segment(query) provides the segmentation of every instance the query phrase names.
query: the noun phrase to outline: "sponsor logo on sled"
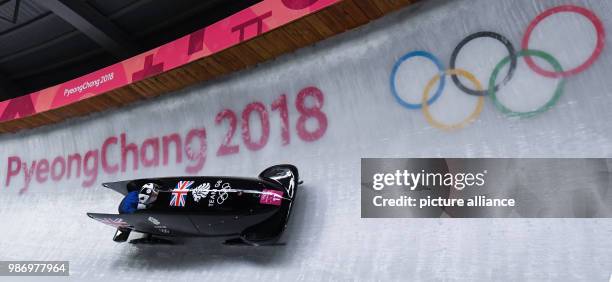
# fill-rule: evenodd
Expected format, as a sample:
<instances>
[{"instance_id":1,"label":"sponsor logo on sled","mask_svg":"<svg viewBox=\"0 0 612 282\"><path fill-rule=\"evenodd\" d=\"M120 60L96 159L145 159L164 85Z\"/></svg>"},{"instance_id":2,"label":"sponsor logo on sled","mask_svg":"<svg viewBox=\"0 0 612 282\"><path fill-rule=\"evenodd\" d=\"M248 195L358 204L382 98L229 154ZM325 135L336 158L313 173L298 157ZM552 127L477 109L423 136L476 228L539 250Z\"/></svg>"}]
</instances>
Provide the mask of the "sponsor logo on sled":
<instances>
[{"instance_id":1,"label":"sponsor logo on sled","mask_svg":"<svg viewBox=\"0 0 612 282\"><path fill-rule=\"evenodd\" d=\"M197 187L191 190L192 191L192 195L195 202L199 202L200 200L201 199L206 198L210 191L210 183L204 183L202 184L201 184Z\"/></svg>"},{"instance_id":2,"label":"sponsor logo on sled","mask_svg":"<svg viewBox=\"0 0 612 282\"><path fill-rule=\"evenodd\" d=\"M160 221L155 218L150 216L149 218L148 216L148 220L152 223L156 225L159 225L160 223Z\"/></svg>"},{"instance_id":3,"label":"sponsor logo on sled","mask_svg":"<svg viewBox=\"0 0 612 282\"><path fill-rule=\"evenodd\" d=\"M273 205L280 206L283 194L283 192L281 191L272 190L268 189L264 189L263 192L260 197L260 204Z\"/></svg>"},{"instance_id":4,"label":"sponsor logo on sled","mask_svg":"<svg viewBox=\"0 0 612 282\"><path fill-rule=\"evenodd\" d=\"M215 206L216 204L221 205L229 198L229 194L227 193L231 190L231 186L230 183L226 182L225 183L221 180L219 180L215 183L214 187L215 189L210 190L208 206L211 207Z\"/></svg>"},{"instance_id":5,"label":"sponsor logo on sled","mask_svg":"<svg viewBox=\"0 0 612 282\"><path fill-rule=\"evenodd\" d=\"M170 230L166 227L168 226L162 225L157 225L153 227L158 231L166 234L170 234Z\"/></svg>"},{"instance_id":6,"label":"sponsor logo on sled","mask_svg":"<svg viewBox=\"0 0 612 282\"><path fill-rule=\"evenodd\" d=\"M185 206L186 201L186 197L189 191L188 189L192 184L193 186L194 181L179 181L181 182L177 183L177 187L173 190L172 191L172 196L170 202L170 206L183 207Z\"/></svg>"}]
</instances>

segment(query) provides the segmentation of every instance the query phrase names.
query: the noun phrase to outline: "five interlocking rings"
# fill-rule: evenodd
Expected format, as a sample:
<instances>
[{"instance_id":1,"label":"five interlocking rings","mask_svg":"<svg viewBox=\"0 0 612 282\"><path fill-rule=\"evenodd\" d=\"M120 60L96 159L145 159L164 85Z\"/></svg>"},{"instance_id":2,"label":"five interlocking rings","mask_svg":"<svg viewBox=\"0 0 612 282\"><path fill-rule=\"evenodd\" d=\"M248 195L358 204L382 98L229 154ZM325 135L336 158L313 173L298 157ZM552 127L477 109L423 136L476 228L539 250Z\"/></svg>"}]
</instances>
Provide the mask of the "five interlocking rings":
<instances>
[{"instance_id":1,"label":"five interlocking rings","mask_svg":"<svg viewBox=\"0 0 612 282\"><path fill-rule=\"evenodd\" d=\"M485 31L474 33L463 39L453 50L450 61L450 69L446 70L440 60L429 52L420 50L408 52L397 60L392 69L390 78L391 92L399 104L409 109L421 109L428 123L437 128L444 130L452 130L461 128L476 120L483 108L485 96L490 96L493 103L497 109L508 116L521 117L531 117L549 110L562 96L566 78L585 71L597 60L604 48L605 42L605 31L601 20L591 11L582 7L571 5L562 5L547 10L538 15L528 26L522 40L521 50L517 52L511 42L505 37L495 32ZM529 48L529 41L536 26L549 16L563 12L576 13L585 17L593 24L597 34L597 40L594 51L586 61L577 67L569 70L564 70L559 62L551 55L543 51ZM556 88L549 101L537 109L529 111L513 111L502 103L497 96L497 91L512 79L517 65L517 60L522 57L534 73L549 78L560 78ZM486 90L471 72L456 67L456 60L461 49L472 40L485 37L492 38L502 43L510 54L502 59L495 67L491 75ZM402 63L414 57L421 57L429 60L435 64L439 71L427 84L422 95L421 104L410 103L401 98L396 88L395 82L398 70ZM476 107L472 113L465 119L455 124L445 124L435 119L429 111L429 106L440 97L444 89L447 75L451 77L454 84L464 93L478 97ZM553 71L545 70L535 63L532 57L540 58L552 66ZM502 81L496 84L500 72L506 65L510 65ZM459 76L463 77L471 83L473 88L466 86L459 80ZM437 87L434 94L430 97L430 92L437 82Z\"/></svg>"}]
</instances>

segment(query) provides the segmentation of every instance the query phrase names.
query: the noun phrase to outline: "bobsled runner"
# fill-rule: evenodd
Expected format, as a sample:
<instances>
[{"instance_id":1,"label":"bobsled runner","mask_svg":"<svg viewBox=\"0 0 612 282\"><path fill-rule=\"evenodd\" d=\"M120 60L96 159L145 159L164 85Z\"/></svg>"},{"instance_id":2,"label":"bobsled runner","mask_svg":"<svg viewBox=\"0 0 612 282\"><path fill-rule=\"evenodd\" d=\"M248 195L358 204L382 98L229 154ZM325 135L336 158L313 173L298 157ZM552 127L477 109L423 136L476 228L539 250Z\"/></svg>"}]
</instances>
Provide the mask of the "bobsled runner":
<instances>
[{"instance_id":1,"label":"bobsled runner","mask_svg":"<svg viewBox=\"0 0 612 282\"><path fill-rule=\"evenodd\" d=\"M146 234L144 238L130 241L134 243L155 243L168 241L158 237L227 237L227 244L240 244L257 245L274 244L279 238L287 224L300 182L297 168L292 165L277 165L266 169L256 178L222 177L200 177L196 176L140 179L107 183L102 185L125 195L119 206L119 214L86 213L93 219L116 228L116 232L113 240L117 242L126 242L131 231Z\"/></svg>"}]
</instances>

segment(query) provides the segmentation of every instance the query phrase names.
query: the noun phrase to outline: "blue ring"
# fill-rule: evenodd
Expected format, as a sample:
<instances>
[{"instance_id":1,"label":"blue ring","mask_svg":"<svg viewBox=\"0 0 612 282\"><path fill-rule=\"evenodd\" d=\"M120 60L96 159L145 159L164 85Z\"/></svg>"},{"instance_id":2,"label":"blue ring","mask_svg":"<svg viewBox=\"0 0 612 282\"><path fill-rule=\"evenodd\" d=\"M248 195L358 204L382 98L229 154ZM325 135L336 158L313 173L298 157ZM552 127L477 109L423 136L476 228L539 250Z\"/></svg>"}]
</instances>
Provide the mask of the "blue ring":
<instances>
[{"instance_id":1,"label":"blue ring","mask_svg":"<svg viewBox=\"0 0 612 282\"><path fill-rule=\"evenodd\" d=\"M423 57L428 59L432 61L438 68L440 72L440 81L437 89L435 93L428 101L428 105L431 105L441 94L444 88L445 82L444 68L440 60L432 54L428 52L424 51L412 51L400 57L393 67L390 78L391 91L393 95L399 104L409 109L421 109L423 104L415 104L409 103L405 101L398 95L395 84L395 78L398 70L401 64L405 61L413 57Z\"/></svg>"}]
</instances>

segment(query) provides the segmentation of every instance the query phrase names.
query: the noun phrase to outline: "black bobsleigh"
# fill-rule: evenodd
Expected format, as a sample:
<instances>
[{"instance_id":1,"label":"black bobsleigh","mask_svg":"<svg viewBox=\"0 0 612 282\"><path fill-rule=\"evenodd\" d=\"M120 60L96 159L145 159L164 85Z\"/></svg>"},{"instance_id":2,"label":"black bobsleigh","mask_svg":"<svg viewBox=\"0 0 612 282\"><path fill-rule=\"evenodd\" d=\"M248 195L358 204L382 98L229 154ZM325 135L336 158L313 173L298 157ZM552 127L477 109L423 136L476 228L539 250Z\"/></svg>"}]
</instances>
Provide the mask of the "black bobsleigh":
<instances>
[{"instance_id":1,"label":"black bobsleigh","mask_svg":"<svg viewBox=\"0 0 612 282\"><path fill-rule=\"evenodd\" d=\"M173 237L227 237L227 244L244 244L255 245L272 244L276 242L286 227L300 181L297 168L292 165L275 165L265 170L256 178L220 177L199 177L195 176L141 179L117 182L104 183L103 186L114 190L126 196L119 207L120 214L87 213L88 216L98 221L117 228L113 241L126 242L131 231L147 234L144 238L130 241L136 243L152 243L168 241L154 236ZM126 202L130 196L134 197L138 192L137 207L130 212L125 212Z\"/></svg>"}]
</instances>

